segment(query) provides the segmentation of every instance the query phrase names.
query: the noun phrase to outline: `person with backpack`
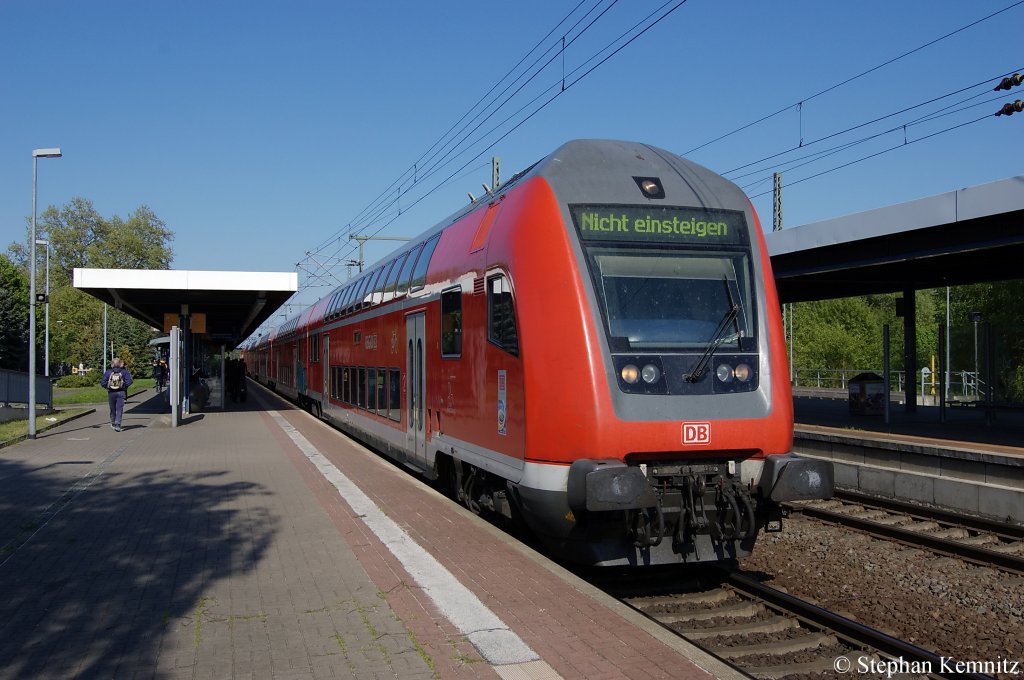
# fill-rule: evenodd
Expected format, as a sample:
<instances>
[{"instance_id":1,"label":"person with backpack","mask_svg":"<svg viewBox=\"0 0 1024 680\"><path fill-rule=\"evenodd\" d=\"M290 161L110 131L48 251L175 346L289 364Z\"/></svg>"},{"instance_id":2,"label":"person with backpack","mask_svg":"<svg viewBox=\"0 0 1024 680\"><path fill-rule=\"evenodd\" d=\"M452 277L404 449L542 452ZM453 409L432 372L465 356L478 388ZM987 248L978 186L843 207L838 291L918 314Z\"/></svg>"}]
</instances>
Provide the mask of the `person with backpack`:
<instances>
[{"instance_id":1,"label":"person with backpack","mask_svg":"<svg viewBox=\"0 0 1024 680\"><path fill-rule=\"evenodd\" d=\"M133 383L130 373L120 358L114 358L111 363L111 368L106 371L101 380L101 386L108 390L108 400L110 412L110 419L111 427L116 431L120 433L122 416L128 387Z\"/></svg>"}]
</instances>

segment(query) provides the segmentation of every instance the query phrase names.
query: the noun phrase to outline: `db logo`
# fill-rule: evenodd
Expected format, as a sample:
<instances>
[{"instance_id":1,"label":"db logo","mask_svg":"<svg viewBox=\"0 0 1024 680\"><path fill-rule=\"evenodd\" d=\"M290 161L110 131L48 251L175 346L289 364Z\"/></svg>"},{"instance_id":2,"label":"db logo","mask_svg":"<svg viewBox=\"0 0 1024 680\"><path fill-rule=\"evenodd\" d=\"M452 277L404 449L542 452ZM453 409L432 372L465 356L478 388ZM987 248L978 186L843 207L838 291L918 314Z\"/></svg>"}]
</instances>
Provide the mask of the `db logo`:
<instances>
[{"instance_id":1,"label":"db logo","mask_svg":"<svg viewBox=\"0 0 1024 680\"><path fill-rule=\"evenodd\" d=\"M711 424L707 422L689 422L682 424L682 436L683 444L707 445L711 443Z\"/></svg>"}]
</instances>

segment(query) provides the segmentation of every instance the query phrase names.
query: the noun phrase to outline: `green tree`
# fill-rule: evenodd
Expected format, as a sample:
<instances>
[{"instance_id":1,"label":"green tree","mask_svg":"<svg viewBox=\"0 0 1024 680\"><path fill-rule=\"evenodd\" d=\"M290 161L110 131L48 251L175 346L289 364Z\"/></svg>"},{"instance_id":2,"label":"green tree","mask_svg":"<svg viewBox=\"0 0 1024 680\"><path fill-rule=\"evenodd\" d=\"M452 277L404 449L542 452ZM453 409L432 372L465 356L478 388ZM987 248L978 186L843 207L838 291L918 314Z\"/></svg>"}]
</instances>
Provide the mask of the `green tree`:
<instances>
[{"instance_id":1,"label":"green tree","mask_svg":"<svg viewBox=\"0 0 1024 680\"><path fill-rule=\"evenodd\" d=\"M28 354L29 280L25 272L10 261L7 257L0 255L0 368L25 371L28 366Z\"/></svg>"},{"instance_id":2,"label":"green tree","mask_svg":"<svg viewBox=\"0 0 1024 680\"><path fill-rule=\"evenodd\" d=\"M51 245L51 291L50 300L51 362L97 367L103 364L102 325L103 303L72 287L73 268L167 269L173 258L173 233L151 209L142 205L126 218L115 216L108 219L101 216L88 199L77 197L61 208L49 206L37 221L37 238L47 238ZM108 311L108 352L111 342L118 348L125 347L137 362L149 356L148 344L153 332L147 325L111 307ZM8 249L14 262L27 270L28 256L25 244L13 243Z\"/></svg>"}]
</instances>

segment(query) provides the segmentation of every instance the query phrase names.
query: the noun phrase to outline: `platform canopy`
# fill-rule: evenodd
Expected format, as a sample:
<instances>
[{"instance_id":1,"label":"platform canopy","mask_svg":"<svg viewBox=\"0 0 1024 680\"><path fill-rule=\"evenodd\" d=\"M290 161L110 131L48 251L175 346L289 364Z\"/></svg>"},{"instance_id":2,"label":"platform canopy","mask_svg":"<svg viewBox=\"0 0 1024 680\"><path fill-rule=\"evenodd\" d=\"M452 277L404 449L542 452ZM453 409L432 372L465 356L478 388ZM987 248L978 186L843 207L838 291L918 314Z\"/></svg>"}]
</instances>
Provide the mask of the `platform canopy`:
<instances>
[{"instance_id":1,"label":"platform canopy","mask_svg":"<svg viewBox=\"0 0 1024 680\"><path fill-rule=\"evenodd\" d=\"M158 329L165 329L165 314L175 318L185 310L191 315L205 314L205 336L208 340L235 347L284 304L298 289L298 275L294 272L264 272L102 269L74 268L73 286Z\"/></svg>"},{"instance_id":2,"label":"platform canopy","mask_svg":"<svg viewBox=\"0 0 1024 680\"><path fill-rule=\"evenodd\" d=\"M948 193L765 234L781 302L795 302L1013 279L1024 278L1024 175Z\"/></svg>"}]
</instances>

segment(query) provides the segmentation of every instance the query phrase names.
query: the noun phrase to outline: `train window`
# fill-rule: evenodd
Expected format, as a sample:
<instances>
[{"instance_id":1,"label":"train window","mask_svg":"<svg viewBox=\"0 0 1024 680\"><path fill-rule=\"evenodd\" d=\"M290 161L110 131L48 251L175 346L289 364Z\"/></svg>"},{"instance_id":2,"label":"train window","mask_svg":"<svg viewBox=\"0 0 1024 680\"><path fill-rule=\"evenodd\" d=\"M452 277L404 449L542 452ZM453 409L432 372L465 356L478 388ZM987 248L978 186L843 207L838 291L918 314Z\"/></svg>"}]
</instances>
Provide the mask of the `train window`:
<instances>
[{"instance_id":1,"label":"train window","mask_svg":"<svg viewBox=\"0 0 1024 680\"><path fill-rule=\"evenodd\" d=\"M364 291L369 284L370 278L371 277L367 276L360 279L357 283L355 292L353 298L350 303L350 311L358 311L362 306L362 302L364 295Z\"/></svg>"},{"instance_id":2,"label":"train window","mask_svg":"<svg viewBox=\"0 0 1024 680\"><path fill-rule=\"evenodd\" d=\"M426 274L432 254L436 247L441 234L438 234L426 242L416 264L410 286L410 292L414 292L421 289L425 286Z\"/></svg>"},{"instance_id":3,"label":"train window","mask_svg":"<svg viewBox=\"0 0 1024 680\"><path fill-rule=\"evenodd\" d=\"M373 367L365 369L366 373L367 401L366 405L368 410L372 412L376 410L377 394L376 386L377 376L376 378L377 370Z\"/></svg>"},{"instance_id":4,"label":"train window","mask_svg":"<svg viewBox=\"0 0 1024 680\"><path fill-rule=\"evenodd\" d=\"M311 363L320 363L320 337L317 333L309 337L309 359Z\"/></svg>"},{"instance_id":5,"label":"train window","mask_svg":"<svg viewBox=\"0 0 1024 680\"><path fill-rule=\"evenodd\" d=\"M719 335L723 346L749 352L755 345L756 330L748 253L742 252L724 252L595 248L590 251L591 264L612 350L620 352L687 349L700 350L715 340L717 328L727 321L733 305L738 306L738 314Z\"/></svg>"},{"instance_id":6,"label":"train window","mask_svg":"<svg viewBox=\"0 0 1024 680\"><path fill-rule=\"evenodd\" d=\"M401 418L400 404L401 390L401 382L400 369L394 368L389 370L389 380L388 384L389 392L389 418L394 421L398 422Z\"/></svg>"},{"instance_id":7,"label":"train window","mask_svg":"<svg viewBox=\"0 0 1024 680\"><path fill-rule=\"evenodd\" d=\"M398 278L408 257L408 253L396 260L396 263L391 272L384 290L383 301L388 301L396 297L395 291Z\"/></svg>"},{"instance_id":8,"label":"train window","mask_svg":"<svg viewBox=\"0 0 1024 680\"><path fill-rule=\"evenodd\" d=\"M334 316L340 315L343 312L352 293L352 285L346 285L339 298L335 307Z\"/></svg>"},{"instance_id":9,"label":"train window","mask_svg":"<svg viewBox=\"0 0 1024 680\"><path fill-rule=\"evenodd\" d=\"M386 383L387 377L387 370L384 368L378 368L376 371L376 391L377 395L376 402L376 411L379 416L387 416L388 411L387 392L387 387Z\"/></svg>"},{"instance_id":10,"label":"train window","mask_svg":"<svg viewBox=\"0 0 1024 680\"><path fill-rule=\"evenodd\" d=\"M384 300L384 291L390 272L394 264L394 260L393 260L381 268L381 273L376 282L373 291L372 304L376 305L382 303Z\"/></svg>"},{"instance_id":11,"label":"train window","mask_svg":"<svg viewBox=\"0 0 1024 680\"><path fill-rule=\"evenodd\" d=\"M461 287L457 287L441 293L441 348L442 356L448 358L456 358L462 355L462 296Z\"/></svg>"},{"instance_id":12,"label":"train window","mask_svg":"<svg viewBox=\"0 0 1024 680\"><path fill-rule=\"evenodd\" d=\"M366 370L364 367L355 369L357 379L356 390L356 405L361 408L366 408L366 385L367 381Z\"/></svg>"},{"instance_id":13,"label":"train window","mask_svg":"<svg viewBox=\"0 0 1024 680\"><path fill-rule=\"evenodd\" d=\"M348 404L352 404L351 385L351 370L348 366L342 369L342 376L341 398L344 403Z\"/></svg>"},{"instance_id":14,"label":"train window","mask_svg":"<svg viewBox=\"0 0 1024 680\"><path fill-rule=\"evenodd\" d=\"M395 296L398 297L406 294L409 289L409 284L412 274L413 269L419 254L422 250L424 244L420 244L416 249L410 251L408 256L397 280Z\"/></svg>"},{"instance_id":15,"label":"train window","mask_svg":"<svg viewBox=\"0 0 1024 680\"><path fill-rule=\"evenodd\" d=\"M518 356L518 338L512 294L508 281L504 275L498 275L488 278L488 339L494 344L513 355Z\"/></svg>"},{"instance_id":16,"label":"train window","mask_svg":"<svg viewBox=\"0 0 1024 680\"><path fill-rule=\"evenodd\" d=\"M341 400L341 384L342 370L340 367L332 366L330 370L330 397L337 400Z\"/></svg>"},{"instance_id":17,"label":"train window","mask_svg":"<svg viewBox=\"0 0 1024 680\"><path fill-rule=\"evenodd\" d=\"M350 307L359 283L359 281L349 283L344 300L339 310L341 314L346 314L350 312Z\"/></svg>"}]
</instances>

